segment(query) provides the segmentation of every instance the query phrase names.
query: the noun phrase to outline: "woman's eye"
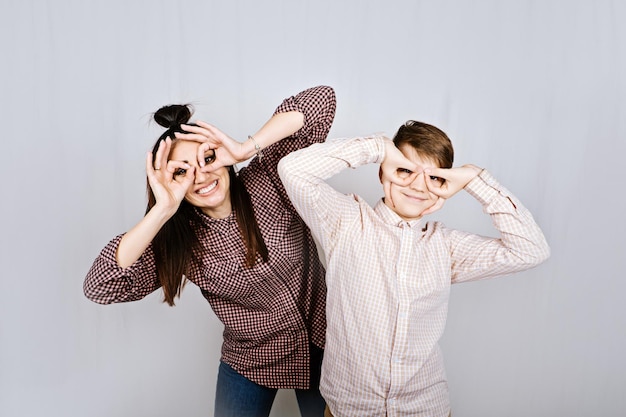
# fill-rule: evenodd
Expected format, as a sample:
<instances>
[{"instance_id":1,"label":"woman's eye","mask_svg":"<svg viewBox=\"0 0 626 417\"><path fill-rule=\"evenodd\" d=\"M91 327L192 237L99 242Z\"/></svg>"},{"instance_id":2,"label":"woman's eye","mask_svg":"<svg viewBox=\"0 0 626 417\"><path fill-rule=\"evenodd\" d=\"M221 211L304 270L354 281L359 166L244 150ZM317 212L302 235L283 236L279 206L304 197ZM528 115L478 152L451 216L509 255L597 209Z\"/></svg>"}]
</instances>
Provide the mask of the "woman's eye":
<instances>
[{"instance_id":1,"label":"woman's eye","mask_svg":"<svg viewBox=\"0 0 626 417\"><path fill-rule=\"evenodd\" d=\"M187 170L182 168L178 168L174 173L174 176L184 176L186 174Z\"/></svg>"},{"instance_id":2,"label":"woman's eye","mask_svg":"<svg viewBox=\"0 0 626 417\"><path fill-rule=\"evenodd\" d=\"M207 155L205 155L204 160L205 164L210 164L215 161L215 151L211 150L211 151L212 152Z\"/></svg>"}]
</instances>

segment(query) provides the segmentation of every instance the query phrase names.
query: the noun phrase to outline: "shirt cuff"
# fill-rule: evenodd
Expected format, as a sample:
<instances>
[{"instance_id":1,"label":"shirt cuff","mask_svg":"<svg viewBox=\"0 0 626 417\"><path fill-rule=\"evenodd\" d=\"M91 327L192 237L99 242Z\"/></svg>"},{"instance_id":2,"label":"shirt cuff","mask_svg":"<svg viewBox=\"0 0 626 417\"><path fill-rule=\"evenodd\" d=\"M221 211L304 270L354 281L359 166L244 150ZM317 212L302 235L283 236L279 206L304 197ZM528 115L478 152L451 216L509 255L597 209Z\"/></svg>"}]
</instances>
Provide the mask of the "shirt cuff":
<instances>
[{"instance_id":1,"label":"shirt cuff","mask_svg":"<svg viewBox=\"0 0 626 417\"><path fill-rule=\"evenodd\" d=\"M370 163L374 163L381 164L385 157L385 142L389 139L385 139L384 135L379 133L363 138L366 146L371 155L376 158Z\"/></svg>"},{"instance_id":2,"label":"shirt cuff","mask_svg":"<svg viewBox=\"0 0 626 417\"><path fill-rule=\"evenodd\" d=\"M130 283L138 279L139 272L143 267L143 259L145 255L145 252L130 266L123 268L117 262L116 253L122 238L125 234L120 234L111 240L101 252L100 257L100 261L104 264L106 269L110 272L110 277L118 278L125 277Z\"/></svg>"},{"instance_id":3,"label":"shirt cuff","mask_svg":"<svg viewBox=\"0 0 626 417\"><path fill-rule=\"evenodd\" d=\"M484 168L477 177L474 178L467 184L465 188L468 193L478 200L482 206L487 206L500 197L510 198L509 194L504 187L502 187L496 179ZM515 209L515 204L511 206Z\"/></svg>"},{"instance_id":4,"label":"shirt cuff","mask_svg":"<svg viewBox=\"0 0 626 417\"><path fill-rule=\"evenodd\" d=\"M363 165L374 163L380 163L384 160L385 154L385 140L383 134L373 134L373 135L362 137L328 139L326 143L332 147L331 153L333 157L342 159L347 163L350 168L356 168Z\"/></svg>"}]
</instances>

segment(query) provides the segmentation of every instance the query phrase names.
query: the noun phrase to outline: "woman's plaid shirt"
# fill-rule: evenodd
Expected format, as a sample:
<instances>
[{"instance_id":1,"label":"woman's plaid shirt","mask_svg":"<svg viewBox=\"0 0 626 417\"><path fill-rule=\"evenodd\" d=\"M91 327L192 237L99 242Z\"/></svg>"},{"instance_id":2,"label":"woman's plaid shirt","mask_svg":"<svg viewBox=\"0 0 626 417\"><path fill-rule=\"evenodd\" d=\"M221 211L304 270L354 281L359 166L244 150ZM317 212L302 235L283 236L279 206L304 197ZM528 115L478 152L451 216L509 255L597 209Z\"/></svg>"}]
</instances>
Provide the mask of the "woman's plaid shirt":
<instances>
[{"instance_id":1,"label":"woman's plaid shirt","mask_svg":"<svg viewBox=\"0 0 626 417\"><path fill-rule=\"evenodd\" d=\"M255 158L238 174L251 195L256 218L269 251L268 263L259 262L252 268L245 268L245 249L234 215L224 219L215 219L202 215L203 224L196 229L202 249L195 254L199 261L187 278L199 287L224 325L222 360L253 381L267 387L309 389L310 370L309 351L311 343L323 348L325 336L325 272L310 232L292 205L277 174L277 162L290 152L325 140L334 118L336 103L334 91L330 87L322 86L306 90L283 101L274 113L301 111L304 115L304 126L292 136L278 142L264 150L262 159ZM105 304L138 300L159 288L152 249L148 248L138 261L128 268L119 268L115 255L121 236L116 236L101 252L94 262L84 282L84 293L94 302Z\"/></svg>"}]
</instances>

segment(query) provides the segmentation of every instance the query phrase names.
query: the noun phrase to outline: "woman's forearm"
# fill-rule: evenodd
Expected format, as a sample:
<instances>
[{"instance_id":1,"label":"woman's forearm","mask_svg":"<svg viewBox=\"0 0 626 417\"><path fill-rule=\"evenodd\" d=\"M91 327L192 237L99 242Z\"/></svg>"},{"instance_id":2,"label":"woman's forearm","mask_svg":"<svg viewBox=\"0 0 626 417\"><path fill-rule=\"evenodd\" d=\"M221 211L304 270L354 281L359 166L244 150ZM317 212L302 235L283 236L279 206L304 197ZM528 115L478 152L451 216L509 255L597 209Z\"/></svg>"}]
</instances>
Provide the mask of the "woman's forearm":
<instances>
[{"instance_id":1,"label":"woman's forearm","mask_svg":"<svg viewBox=\"0 0 626 417\"><path fill-rule=\"evenodd\" d=\"M123 268L127 268L137 261L145 251L159 231L171 216L154 206L144 217L144 218L123 236L119 244L116 254L116 259L119 266Z\"/></svg>"},{"instance_id":2,"label":"woman's forearm","mask_svg":"<svg viewBox=\"0 0 626 417\"><path fill-rule=\"evenodd\" d=\"M268 147L284 138L290 136L303 127L304 123L304 114L298 111L289 111L291 112L278 113L274 115L250 138L244 144L248 157L254 156L258 151L254 145L258 145L261 150Z\"/></svg>"}]
</instances>

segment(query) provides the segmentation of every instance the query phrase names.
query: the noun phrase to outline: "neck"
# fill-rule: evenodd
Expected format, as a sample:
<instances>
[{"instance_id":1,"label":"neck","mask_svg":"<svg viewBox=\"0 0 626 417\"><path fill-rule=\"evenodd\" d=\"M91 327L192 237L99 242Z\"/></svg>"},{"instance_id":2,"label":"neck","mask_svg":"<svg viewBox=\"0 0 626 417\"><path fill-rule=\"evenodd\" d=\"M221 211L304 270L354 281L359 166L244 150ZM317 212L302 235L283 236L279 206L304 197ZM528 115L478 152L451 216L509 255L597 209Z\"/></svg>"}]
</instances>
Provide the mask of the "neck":
<instances>
[{"instance_id":1,"label":"neck","mask_svg":"<svg viewBox=\"0 0 626 417\"><path fill-rule=\"evenodd\" d=\"M212 208L203 208L201 209L203 213L212 218L218 219L222 219L226 218L231 215L232 210L232 206L230 196L218 207Z\"/></svg>"}]
</instances>

